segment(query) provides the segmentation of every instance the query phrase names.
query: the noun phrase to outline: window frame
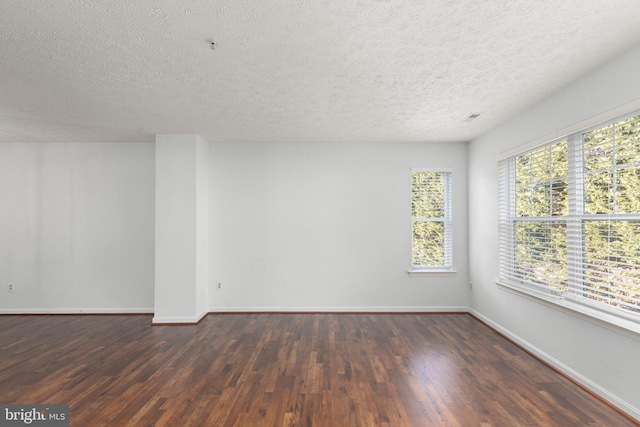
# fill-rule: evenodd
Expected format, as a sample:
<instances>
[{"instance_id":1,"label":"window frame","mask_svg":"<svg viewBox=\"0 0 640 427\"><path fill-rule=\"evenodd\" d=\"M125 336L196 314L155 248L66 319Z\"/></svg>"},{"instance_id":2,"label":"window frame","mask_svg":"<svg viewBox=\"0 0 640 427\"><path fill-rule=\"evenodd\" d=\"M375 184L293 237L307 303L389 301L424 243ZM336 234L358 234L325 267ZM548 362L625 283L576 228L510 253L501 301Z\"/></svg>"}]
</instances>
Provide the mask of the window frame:
<instances>
[{"instance_id":1,"label":"window frame","mask_svg":"<svg viewBox=\"0 0 640 427\"><path fill-rule=\"evenodd\" d=\"M410 179L413 180L413 173L442 173L444 178L443 205L444 217L414 217L412 212L410 216L411 230L411 266L407 273L412 276L437 275L448 275L456 273L453 262L453 223L452 219L453 215L452 205L453 191L453 170L450 168L410 168ZM413 228L415 222L442 222L444 231L444 263L440 265L422 265L413 263L414 257L414 250ZM411 202L412 191L410 189L410 204Z\"/></svg>"},{"instance_id":2,"label":"window frame","mask_svg":"<svg viewBox=\"0 0 640 427\"><path fill-rule=\"evenodd\" d=\"M614 213L590 213L586 211L584 193L586 173L584 155L586 143L584 137L591 131L605 129L609 126L615 127L625 120L640 116L640 111L622 114L616 109L616 114L606 113L606 117L593 118L588 125L571 127L569 132L557 132L545 141L541 139L517 149L512 150L498 157L498 181L499 265L499 276L496 282L501 287L586 317L591 320L596 319L636 333L640 333L640 306L632 306L633 310L620 308L608 303L599 302L593 296L593 290L586 284L589 276L586 272L588 260L584 244L588 236L583 225L590 221L606 221L610 224L621 224L625 221L640 221L640 212L618 214ZM518 157L552 145L563 140L567 141L568 195L568 212L560 217L550 216L551 221L558 218L566 223L567 256L567 290L554 292L547 286L535 286L514 280L507 270L514 268L516 250L515 223L524 219L518 217L515 204L516 194L515 164ZM619 167L613 158L612 168L614 172ZM611 300L622 305L622 299L616 297ZM630 288L632 294L640 291Z\"/></svg>"}]
</instances>

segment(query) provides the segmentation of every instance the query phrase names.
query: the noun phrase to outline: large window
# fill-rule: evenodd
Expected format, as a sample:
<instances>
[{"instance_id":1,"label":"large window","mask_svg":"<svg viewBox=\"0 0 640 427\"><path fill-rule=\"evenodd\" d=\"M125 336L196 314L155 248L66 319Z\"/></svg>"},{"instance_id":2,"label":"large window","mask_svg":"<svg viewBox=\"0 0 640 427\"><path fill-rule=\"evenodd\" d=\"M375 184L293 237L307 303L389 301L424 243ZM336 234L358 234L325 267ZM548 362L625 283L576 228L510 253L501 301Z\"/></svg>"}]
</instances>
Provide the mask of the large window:
<instances>
[{"instance_id":1,"label":"large window","mask_svg":"<svg viewBox=\"0 0 640 427\"><path fill-rule=\"evenodd\" d=\"M500 161L499 171L500 283L540 292L640 321L640 114L636 113L568 136Z\"/></svg>"},{"instance_id":2,"label":"large window","mask_svg":"<svg viewBox=\"0 0 640 427\"><path fill-rule=\"evenodd\" d=\"M452 269L451 197L451 171L443 170L411 169L411 176L412 247L412 270L427 270L447 271Z\"/></svg>"}]
</instances>

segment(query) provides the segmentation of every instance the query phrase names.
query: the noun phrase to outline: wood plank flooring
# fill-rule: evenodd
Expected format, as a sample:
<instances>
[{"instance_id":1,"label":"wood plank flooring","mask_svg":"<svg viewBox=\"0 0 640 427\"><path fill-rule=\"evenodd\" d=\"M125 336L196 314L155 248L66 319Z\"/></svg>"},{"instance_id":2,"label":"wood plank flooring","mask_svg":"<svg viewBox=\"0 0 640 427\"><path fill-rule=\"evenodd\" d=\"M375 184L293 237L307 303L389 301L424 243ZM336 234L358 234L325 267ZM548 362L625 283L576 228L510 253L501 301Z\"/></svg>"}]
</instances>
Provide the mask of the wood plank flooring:
<instances>
[{"instance_id":1,"label":"wood plank flooring","mask_svg":"<svg viewBox=\"0 0 640 427\"><path fill-rule=\"evenodd\" d=\"M198 326L150 326L151 316L0 316L0 403L69 403L71 426L483 426L628 426L634 423L468 315L362 314L209 314Z\"/></svg>"}]
</instances>

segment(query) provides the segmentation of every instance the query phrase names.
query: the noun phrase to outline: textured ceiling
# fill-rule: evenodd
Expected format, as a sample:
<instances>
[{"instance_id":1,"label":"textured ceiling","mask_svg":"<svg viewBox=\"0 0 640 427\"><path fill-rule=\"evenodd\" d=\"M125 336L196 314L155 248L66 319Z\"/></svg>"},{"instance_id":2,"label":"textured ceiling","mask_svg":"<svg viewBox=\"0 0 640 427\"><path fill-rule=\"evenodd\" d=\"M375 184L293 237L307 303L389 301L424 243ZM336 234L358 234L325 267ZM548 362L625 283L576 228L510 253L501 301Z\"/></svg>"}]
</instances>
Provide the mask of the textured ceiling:
<instances>
[{"instance_id":1,"label":"textured ceiling","mask_svg":"<svg viewBox=\"0 0 640 427\"><path fill-rule=\"evenodd\" d=\"M640 43L640 1L634 0L227 0L210 1L102 0L1 0L0 9L0 141L152 141L156 133L198 133L210 141L468 141L536 103L596 67ZM464 124L463 119L471 113L480 113L480 118ZM217 43L213 51L206 41L211 38Z\"/></svg>"}]
</instances>

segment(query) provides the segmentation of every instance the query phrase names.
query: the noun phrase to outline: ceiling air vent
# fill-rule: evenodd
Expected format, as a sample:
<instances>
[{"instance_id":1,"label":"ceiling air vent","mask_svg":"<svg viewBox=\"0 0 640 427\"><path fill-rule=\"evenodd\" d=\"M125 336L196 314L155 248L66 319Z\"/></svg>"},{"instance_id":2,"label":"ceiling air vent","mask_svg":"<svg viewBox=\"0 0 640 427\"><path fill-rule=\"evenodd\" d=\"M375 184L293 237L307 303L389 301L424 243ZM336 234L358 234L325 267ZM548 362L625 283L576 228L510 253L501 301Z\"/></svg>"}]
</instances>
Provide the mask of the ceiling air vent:
<instances>
[{"instance_id":1,"label":"ceiling air vent","mask_svg":"<svg viewBox=\"0 0 640 427\"><path fill-rule=\"evenodd\" d=\"M474 120L480 116L480 114L478 113L474 113L472 114L471 114L462 120L462 122L470 122Z\"/></svg>"}]
</instances>

